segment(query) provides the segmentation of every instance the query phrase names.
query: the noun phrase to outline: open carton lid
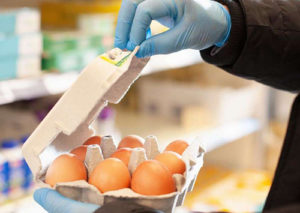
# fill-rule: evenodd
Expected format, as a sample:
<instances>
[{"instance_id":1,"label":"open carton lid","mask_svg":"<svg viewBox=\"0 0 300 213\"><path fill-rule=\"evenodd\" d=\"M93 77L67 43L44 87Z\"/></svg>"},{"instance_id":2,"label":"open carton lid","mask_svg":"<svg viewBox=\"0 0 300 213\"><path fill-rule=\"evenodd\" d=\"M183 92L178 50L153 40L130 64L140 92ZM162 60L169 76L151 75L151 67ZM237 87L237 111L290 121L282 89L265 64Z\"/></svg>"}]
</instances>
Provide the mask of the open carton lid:
<instances>
[{"instance_id":1,"label":"open carton lid","mask_svg":"<svg viewBox=\"0 0 300 213\"><path fill-rule=\"evenodd\" d=\"M69 151L82 143L93 134L93 130L89 128L89 126L108 102L113 103L118 103L128 90L131 84L136 80L149 59L139 59L135 57L138 47L132 52L126 51L122 51L118 49L113 50L96 58L84 69L68 91L66 91L53 108L28 139L22 148L23 154L37 182L41 182L42 176L50 163L60 154Z\"/></svg>"}]
</instances>

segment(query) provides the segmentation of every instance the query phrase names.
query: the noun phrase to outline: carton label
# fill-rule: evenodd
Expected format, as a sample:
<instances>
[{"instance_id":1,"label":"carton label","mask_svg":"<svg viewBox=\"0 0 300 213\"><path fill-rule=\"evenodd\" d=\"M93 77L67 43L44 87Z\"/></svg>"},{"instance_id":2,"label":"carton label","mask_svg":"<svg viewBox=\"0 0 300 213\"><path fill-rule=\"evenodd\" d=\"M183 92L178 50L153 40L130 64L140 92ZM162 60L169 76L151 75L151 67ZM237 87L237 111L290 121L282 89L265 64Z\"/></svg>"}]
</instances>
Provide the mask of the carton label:
<instances>
[{"instance_id":1,"label":"carton label","mask_svg":"<svg viewBox=\"0 0 300 213\"><path fill-rule=\"evenodd\" d=\"M125 51L115 56L113 56L106 54L101 55L100 58L118 67L121 67L128 58L130 56L131 52L127 51Z\"/></svg>"}]
</instances>

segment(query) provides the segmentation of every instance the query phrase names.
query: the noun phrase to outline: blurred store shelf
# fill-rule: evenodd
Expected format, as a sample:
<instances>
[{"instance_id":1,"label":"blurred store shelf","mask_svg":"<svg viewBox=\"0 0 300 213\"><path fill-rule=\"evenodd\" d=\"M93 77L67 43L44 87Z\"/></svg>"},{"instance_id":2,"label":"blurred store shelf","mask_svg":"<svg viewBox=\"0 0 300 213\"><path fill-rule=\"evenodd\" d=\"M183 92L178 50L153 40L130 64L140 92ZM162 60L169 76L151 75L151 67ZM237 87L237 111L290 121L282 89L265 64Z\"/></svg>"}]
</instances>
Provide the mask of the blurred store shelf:
<instances>
[{"instance_id":1,"label":"blurred store shelf","mask_svg":"<svg viewBox=\"0 0 300 213\"><path fill-rule=\"evenodd\" d=\"M126 111L118 111L116 119L116 125L122 134L123 135L136 134L145 137L149 135L155 135L158 139L160 148L164 148L167 144L176 139L185 139L189 141L193 141L197 136L203 143L203 145L206 151L211 151L221 146L234 141L255 132L259 130L261 126L260 122L256 119L250 118L232 122L221 125L206 127L200 127L196 129L186 129L178 124L162 118L144 114L139 114L134 112Z\"/></svg>"},{"instance_id":2,"label":"blurred store shelf","mask_svg":"<svg viewBox=\"0 0 300 213\"><path fill-rule=\"evenodd\" d=\"M165 70L177 68L193 65L199 63L203 61L198 50L193 50L187 49L189 50L184 50L174 53L166 55L161 55L153 56L150 60L146 67L144 68L143 73L144 75L153 73L154 72L164 71Z\"/></svg>"},{"instance_id":3,"label":"blurred store shelf","mask_svg":"<svg viewBox=\"0 0 300 213\"><path fill-rule=\"evenodd\" d=\"M49 95L59 94L67 90L76 79L78 75L77 73L70 73L58 74L45 74L38 77L27 78L21 79L16 79L4 81L0 81L0 105L14 102L20 100L28 100Z\"/></svg>"},{"instance_id":4,"label":"blurred store shelf","mask_svg":"<svg viewBox=\"0 0 300 213\"><path fill-rule=\"evenodd\" d=\"M16 79L4 81L0 81L0 105L10 103L21 100L28 100L45 96L49 95L53 95L62 93L67 90L76 79L79 73L73 72L68 73L59 73L45 74L38 77L27 78L21 79ZM182 67L192 65L201 62L201 58L198 51L194 50L185 50L179 52L167 55L161 55L152 57L150 61L143 71L143 76L154 72L162 71L174 68Z\"/></svg>"}]
</instances>

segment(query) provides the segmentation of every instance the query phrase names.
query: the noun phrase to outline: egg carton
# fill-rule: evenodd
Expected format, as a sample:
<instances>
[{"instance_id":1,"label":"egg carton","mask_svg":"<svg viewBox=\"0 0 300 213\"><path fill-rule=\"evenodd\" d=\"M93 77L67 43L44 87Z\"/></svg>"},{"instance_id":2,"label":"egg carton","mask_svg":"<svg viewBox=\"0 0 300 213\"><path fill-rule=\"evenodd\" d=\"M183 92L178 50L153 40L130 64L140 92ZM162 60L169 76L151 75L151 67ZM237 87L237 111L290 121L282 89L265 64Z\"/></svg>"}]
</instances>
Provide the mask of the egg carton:
<instances>
[{"instance_id":1,"label":"egg carton","mask_svg":"<svg viewBox=\"0 0 300 213\"><path fill-rule=\"evenodd\" d=\"M94 59L81 73L78 78L71 87L60 99L24 144L22 149L25 159L33 173L34 179L41 187L52 187L44 182L46 172L48 167L55 158L61 154L67 152L80 145L95 133L90 126L100 112L108 103L118 103L128 90L130 86L139 76L143 68L147 63L149 59L139 59L135 57L138 47L133 52L115 49ZM184 175L177 174L173 176L176 184L177 191L173 193L157 196L146 196L138 194L129 189L124 189L102 193L95 187L89 184L85 181L76 181L57 184L54 188L59 192L65 196L75 200L102 205L119 199L128 200L169 213L173 211L175 207L182 204L187 191L192 190L197 175L203 163L203 155L204 151L200 145L200 141L196 139L186 150L182 156L187 169ZM101 149L96 145L89 145L85 161L87 167L88 173L102 160L110 156L116 149L115 143L111 137L105 136L101 143ZM131 172L143 161L147 159L153 159L159 152L157 140L154 136L150 136L145 139L144 149L134 149L131 156L129 164L129 169Z\"/></svg>"},{"instance_id":2,"label":"egg carton","mask_svg":"<svg viewBox=\"0 0 300 213\"><path fill-rule=\"evenodd\" d=\"M187 192L192 190L197 175L203 163L203 155L204 151L201 146L199 140L196 139L185 151L182 156L182 158L186 165L186 171L183 175L179 174L172 175L176 185L176 192L157 196L147 196L139 194L128 188L101 193L95 186L89 184L85 181L78 181L62 183L58 183L54 188L63 195L78 201L87 202L102 205L119 199L126 200L163 211L167 213L171 213L176 206L181 206ZM110 136L106 136L102 138L101 144L101 148L97 145L88 145L85 163L89 176L98 163L105 159L110 157L117 149L112 137ZM128 166L130 173L132 174L139 164L146 160L150 160L155 158L160 153L156 136L149 136L145 138L144 148L137 148L133 149ZM47 183L42 185L48 187ZM40 178L44 181L44 176Z\"/></svg>"}]
</instances>

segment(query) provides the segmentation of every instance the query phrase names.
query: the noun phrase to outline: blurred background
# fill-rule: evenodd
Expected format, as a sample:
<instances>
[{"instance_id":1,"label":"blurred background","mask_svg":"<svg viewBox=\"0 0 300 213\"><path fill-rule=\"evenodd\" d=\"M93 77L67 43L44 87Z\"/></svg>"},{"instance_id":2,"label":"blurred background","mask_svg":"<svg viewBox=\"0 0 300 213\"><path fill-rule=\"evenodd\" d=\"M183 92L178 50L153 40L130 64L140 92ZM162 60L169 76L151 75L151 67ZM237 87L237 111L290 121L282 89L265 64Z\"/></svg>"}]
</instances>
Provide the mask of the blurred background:
<instances>
[{"instance_id":1,"label":"blurred background","mask_svg":"<svg viewBox=\"0 0 300 213\"><path fill-rule=\"evenodd\" d=\"M198 51L186 50L174 54L152 57L139 80L134 84L120 104L110 105L103 110L93 125L98 135L112 135L117 139L129 134L137 134L141 136L157 135L161 148L174 139L185 139L191 141L196 137L200 137L206 149L205 164L198 177L193 191L187 195L184 206L179 212L183 209L207 211L249 212L260 211L266 198L272 179L286 129L290 108L295 95L266 87L252 81L240 79L203 62ZM82 68L98 55L112 48L116 20L121 1L116 0L1 0L0 5L0 189L0 212L6 213L11 212L44 212L33 200L32 195L34 185L30 171L21 154L21 146L60 97L76 79ZM154 34L165 31L165 27L153 22L150 28Z\"/></svg>"}]
</instances>

